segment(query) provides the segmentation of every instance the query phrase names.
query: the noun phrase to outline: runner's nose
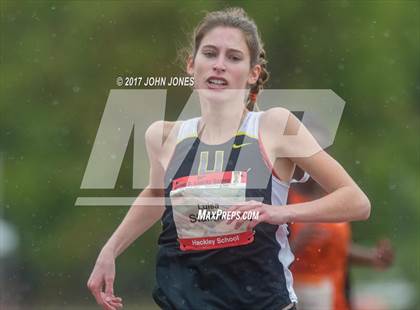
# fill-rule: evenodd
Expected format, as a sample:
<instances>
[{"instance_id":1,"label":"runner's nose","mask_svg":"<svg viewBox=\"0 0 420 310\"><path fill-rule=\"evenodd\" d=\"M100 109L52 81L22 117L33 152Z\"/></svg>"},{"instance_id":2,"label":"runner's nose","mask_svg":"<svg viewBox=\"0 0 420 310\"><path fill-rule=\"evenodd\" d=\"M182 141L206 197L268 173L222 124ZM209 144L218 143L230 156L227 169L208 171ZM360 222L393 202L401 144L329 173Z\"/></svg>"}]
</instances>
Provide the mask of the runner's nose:
<instances>
[{"instance_id":1,"label":"runner's nose","mask_svg":"<svg viewBox=\"0 0 420 310\"><path fill-rule=\"evenodd\" d=\"M226 71L226 67L224 61L224 59L221 54L221 56L219 56L213 66L213 70L219 73L220 72L224 72Z\"/></svg>"}]
</instances>

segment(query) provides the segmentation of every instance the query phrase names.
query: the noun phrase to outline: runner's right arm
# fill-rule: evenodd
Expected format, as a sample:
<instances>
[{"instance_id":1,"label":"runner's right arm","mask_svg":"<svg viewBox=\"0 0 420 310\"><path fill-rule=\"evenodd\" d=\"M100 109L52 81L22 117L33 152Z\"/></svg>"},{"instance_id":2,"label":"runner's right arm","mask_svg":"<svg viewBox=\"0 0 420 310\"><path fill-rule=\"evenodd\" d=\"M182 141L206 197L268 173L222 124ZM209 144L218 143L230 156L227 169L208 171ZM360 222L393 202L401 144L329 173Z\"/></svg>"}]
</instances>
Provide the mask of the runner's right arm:
<instances>
[{"instance_id":1,"label":"runner's right arm","mask_svg":"<svg viewBox=\"0 0 420 310\"><path fill-rule=\"evenodd\" d=\"M155 122L147 130L145 136L146 144L150 165L149 185L144 189L129 210L121 223L101 250L87 284L88 288L94 296L98 304L102 306L104 310L113 310L122 308L122 300L114 295L113 286L115 275L115 259L133 242L161 218L164 210L164 195L163 184L164 170L160 162L159 157L161 151L162 131L163 122ZM162 204L145 205L141 203L142 198L151 198L162 199Z\"/></svg>"}]
</instances>

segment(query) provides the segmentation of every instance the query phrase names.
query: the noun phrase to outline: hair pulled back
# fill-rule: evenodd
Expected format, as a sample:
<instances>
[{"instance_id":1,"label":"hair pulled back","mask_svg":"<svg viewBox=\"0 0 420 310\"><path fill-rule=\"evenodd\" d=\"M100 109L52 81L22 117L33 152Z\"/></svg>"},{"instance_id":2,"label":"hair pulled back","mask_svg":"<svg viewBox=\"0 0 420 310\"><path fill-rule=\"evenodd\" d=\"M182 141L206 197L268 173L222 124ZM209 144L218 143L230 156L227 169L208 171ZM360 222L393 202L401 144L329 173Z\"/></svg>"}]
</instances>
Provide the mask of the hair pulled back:
<instances>
[{"instance_id":1,"label":"hair pulled back","mask_svg":"<svg viewBox=\"0 0 420 310\"><path fill-rule=\"evenodd\" d=\"M251 62L250 64L251 68L257 64L261 66L261 72L256 83L249 85L250 88L247 100L246 107L249 111L253 111L256 104L256 100L259 92L270 76L266 68L267 62L266 55L256 24L246 13L242 8L228 8L223 10L210 12L206 14L202 21L198 24L194 30L189 54L191 54L194 60L202 40L205 35L214 28L219 26L235 28L241 30L244 35L250 54Z\"/></svg>"}]
</instances>

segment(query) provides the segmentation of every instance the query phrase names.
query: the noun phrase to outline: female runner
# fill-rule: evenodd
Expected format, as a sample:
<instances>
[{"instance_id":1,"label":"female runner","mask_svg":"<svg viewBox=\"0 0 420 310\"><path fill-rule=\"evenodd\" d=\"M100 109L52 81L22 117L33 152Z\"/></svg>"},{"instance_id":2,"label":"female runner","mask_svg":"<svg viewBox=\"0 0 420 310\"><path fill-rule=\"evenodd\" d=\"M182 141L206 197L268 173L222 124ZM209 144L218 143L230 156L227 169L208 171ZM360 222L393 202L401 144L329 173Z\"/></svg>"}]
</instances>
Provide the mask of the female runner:
<instances>
[{"instance_id":1,"label":"female runner","mask_svg":"<svg viewBox=\"0 0 420 310\"><path fill-rule=\"evenodd\" d=\"M336 222L368 219L370 212L370 203L367 197L338 163L319 147L315 140L290 112L282 108L275 108L262 112L253 112L257 95L268 77L264 50L255 24L242 9L232 9L208 13L195 29L191 53L187 63L187 72L193 76L200 103L201 117L177 122L157 121L150 126L145 135L150 165L149 185L141 192L138 199L164 197L168 199L184 198L184 205L167 202L158 207L135 202L120 225L102 249L88 282L88 287L103 309L118 309L122 307L122 299L114 296L115 260L130 244L161 218L162 224L156 270L156 286L153 293L154 300L163 309L294 309L297 301L292 285L292 276L288 268L293 259L287 239L287 222ZM296 165L311 175L329 194L317 200L286 206L288 188ZM248 222L242 217L197 220L198 213L204 210L212 212L220 209L238 212L257 211L259 218ZM217 203L199 204L204 201L210 201L216 196L231 201L231 207ZM302 130L290 139L300 126Z\"/></svg>"}]
</instances>

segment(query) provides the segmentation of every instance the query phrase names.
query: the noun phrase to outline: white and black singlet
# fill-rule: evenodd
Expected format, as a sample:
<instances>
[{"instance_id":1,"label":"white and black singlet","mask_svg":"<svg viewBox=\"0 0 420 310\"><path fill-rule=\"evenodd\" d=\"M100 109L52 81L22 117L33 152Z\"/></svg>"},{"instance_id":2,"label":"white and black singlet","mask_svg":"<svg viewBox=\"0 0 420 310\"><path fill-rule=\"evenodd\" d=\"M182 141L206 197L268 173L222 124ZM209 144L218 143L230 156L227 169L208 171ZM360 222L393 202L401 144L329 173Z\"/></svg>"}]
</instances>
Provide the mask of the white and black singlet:
<instances>
[{"instance_id":1,"label":"white and black singlet","mask_svg":"<svg viewBox=\"0 0 420 310\"><path fill-rule=\"evenodd\" d=\"M272 165L267 158L259 134L259 119L263 112L248 112L235 136L225 143L217 145L209 145L200 141L197 132L197 128L200 118L193 118L182 122L179 129L176 146L165 174L165 196L167 200L165 211L162 217L162 230L159 240L159 248L157 256L156 283L153 296L157 304L164 309L281 309L292 303L297 301L292 286L292 275L288 268L293 259L287 239L288 232L287 225L272 225L264 222L256 226L253 232L243 228L236 230L222 221L205 217L200 219L200 212L214 213L220 210L228 210L227 206L217 202L217 197L224 198L232 202L250 200L259 200L266 204L286 205L289 184L281 181L274 174ZM172 203L174 197L181 198L185 205Z\"/></svg>"}]
</instances>

